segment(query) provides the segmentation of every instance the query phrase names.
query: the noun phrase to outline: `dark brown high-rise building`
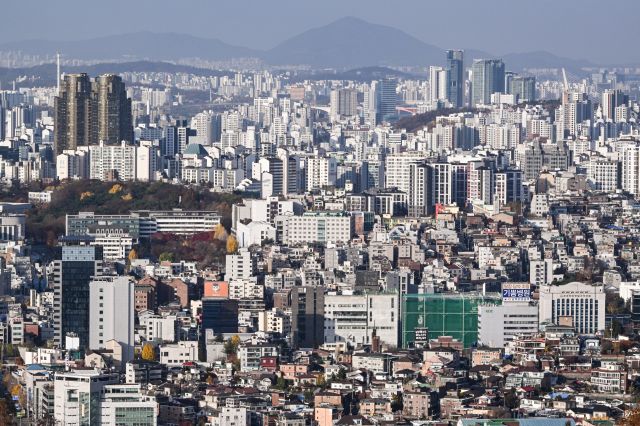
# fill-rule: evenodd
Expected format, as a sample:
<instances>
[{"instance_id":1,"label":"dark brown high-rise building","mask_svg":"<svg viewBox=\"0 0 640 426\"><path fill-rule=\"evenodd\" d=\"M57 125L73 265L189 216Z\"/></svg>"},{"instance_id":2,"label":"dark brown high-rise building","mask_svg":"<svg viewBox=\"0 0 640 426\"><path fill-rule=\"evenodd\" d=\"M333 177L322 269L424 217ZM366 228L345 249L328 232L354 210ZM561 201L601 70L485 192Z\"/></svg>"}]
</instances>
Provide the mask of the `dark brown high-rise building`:
<instances>
[{"instance_id":1,"label":"dark brown high-rise building","mask_svg":"<svg viewBox=\"0 0 640 426\"><path fill-rule=\"evenodd\" d=\"M78 146L89 145L93 138L92 133L94 128L92 124L96 119L92 116L94 112L92 97L91 82L89 76L84 74L69 74L65 76L60 85L60 92L55 99L55 113L54 142L56 154L60 154L65 150L71 149L75 150Z\"/></svg>"},{"instance_id":2,"label":"dark brown high-rise building","mask_svg":"<svg viewBox=\"0 0 640 426\"><path fill-rule=\"evenodd\" d=\"M131 106L131 99L127 97L125 86L120 77L115 75L102 75L92 82L87 74L69 74L61 81L60 92L55 100L55 119L54 140L56 156L66 150L75 150L80 146L97 145L101 140L108 144L117 144L122 141L133 142L133 128Z\"/></svg>"},{"instance_id":3,"label":"dark brown high-rise building","mask_svg":"<svg viewBox=\"0 0 640 426\"><path fill-rule=\"evenodd\" d=\"M108 74L97 77L93 85L94 96L97 102L97 132L98 142L102 140L106 144L118 144L122 141L133 142L133 130L131 104L131 99L127 97L126 89L121 77L111 74Z\"/></svg>"}]
</instances>

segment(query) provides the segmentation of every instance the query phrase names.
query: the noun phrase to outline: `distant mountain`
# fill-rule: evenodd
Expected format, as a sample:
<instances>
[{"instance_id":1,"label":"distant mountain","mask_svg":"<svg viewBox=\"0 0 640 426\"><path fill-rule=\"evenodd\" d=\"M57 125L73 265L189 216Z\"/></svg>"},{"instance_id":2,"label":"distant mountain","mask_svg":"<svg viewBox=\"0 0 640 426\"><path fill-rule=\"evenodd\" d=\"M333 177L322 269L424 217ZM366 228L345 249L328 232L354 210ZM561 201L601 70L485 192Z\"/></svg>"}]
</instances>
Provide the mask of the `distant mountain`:
<instances>
[{"instance_id":1,"label":"distant mountain","mask_svg":"<svg viewBox=\"0 0 640 426\"><path fill-rule=\"evenodd\" d=\"M228 44L220 40L202 38L183 34L142 32L75 41L30 40L0 44L0 51L21 51L27 54L52 56L58 50L71 59L110 61L174 61L187 58L199 58L207 60L225 60L235 58L259 58L271 65L307 65L316 70L331 68L341 71L369 67L445 65L444 49L424 42L396 28L367 22L353 17L346 17L320 27L311 29L284 41L270 50L264 51ZM543 51L514 53L503 56L507 69L517 71L527 68L555 68L564 67L574 71L594 65L587 61L564 58ZM465 65L470 66L474 59L497 57L496 55L473 49L465 49Z\"/></svg>"},{"instance_id":2,"label":"distant mountain","mask_svg":"<svg viewBox=\"0 0 640 426\"><path fill-rule=\"evenodd\" d=\"M516 71L521 71L527 68L564 68L576 72L585 67L594 67L596 65L586 60L578 60L560 57L545 51L531 51L533 52L512 53L501 56L509 70Z\"/></svg>"},{"instance_id":3,"label":"distant mountain","mask_svg":"<svg viewBox=\"0 0 640 426\"><path fill-rule=\"evenodd\" d=\"M444 61L442 49L423 42L395 28L371 23L352 17L346 17L324 26L308 30L281 43L265 53L264 58L269 64L304 64L318 68L327 67L345 69L373 66L425 65L442 63Z\"/></svg>"},{"instance_id":4,"label":"distant mountain","mask_svg":"<svg viewBox=\"0 0 640 426\"><path fill-rule=\"evenodd\" d=\"M28 54L41 55L51 55L58 51L70 58L88 60L138 60L142 59L158 61L197 57L209 60L222 60L243 57L259 57L261 52L243 47L231 45L216 39L206 39L183 34L140 32L135 33L101 37L87 40L69 41L30 40L18 42L0 44L0 51L21 51Z\"/></svg>"}]
</instances>

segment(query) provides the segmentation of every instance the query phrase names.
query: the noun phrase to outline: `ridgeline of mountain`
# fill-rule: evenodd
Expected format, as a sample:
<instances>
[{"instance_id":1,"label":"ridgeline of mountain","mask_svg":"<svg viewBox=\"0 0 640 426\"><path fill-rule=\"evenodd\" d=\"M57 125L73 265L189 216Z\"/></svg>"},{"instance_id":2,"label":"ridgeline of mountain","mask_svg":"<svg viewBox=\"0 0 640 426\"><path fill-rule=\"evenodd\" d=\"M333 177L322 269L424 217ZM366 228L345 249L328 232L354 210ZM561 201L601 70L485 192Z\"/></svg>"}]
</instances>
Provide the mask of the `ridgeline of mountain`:
<instances>
[{"instance_id":1,"label":"ridgeline of mountain","mask_svg":"<svg viewBox=\"0 0 640 426\"><path fill-rule=\"evenodd\" d=\"M69 58L85 60L139 60L143 59L155 61L170 60L176 60L184 58L200 58L208 60L223 60L231 58L250 57L258 57L262 53L249 48L231 45L219 40L202 38L183 34L167 33L138 32L127 34L100 37L86 40L68 41L29 40L25 41L0 44L0 51L21 51L26 54L37 55L52 55L59 51Z\"/></svg>"},{"instance_id":2,"label":"ridgeline of mountain","mask_svg":"<svg viewBox=\"0 0 640 426\"><path fill-rule=\"evenodd\" d=\"M545 51L531 51L533 52L512 53L501 56L504 62L509 70L518 71L528 68L561 68L563 67L576 72L582 68L596 66L587 60L579 60L561 57Z\"/></svg>"},{"instance_id":3,"label":"ridgeline of mountain","mask_svg":"<svg viewBox=\"0 0 640 426\"><path fill-rule=\"evenodd\" d=\"M306 64L317 68L328 67L346 69L370 66L417 65L438 64L444 61L442 49L425 43L395 28L371 23L352 17L346 17L324 26L308 30L283 42L266 52L265 59L272 64Z\"/></svg>"},{"instance_id":4,"label":"ridgeline of mountain","mask_svg":"<svg viewBox=\"0 0 640 426\"><path fill-rule=\"evenodd\" d=\"M257 58L272 66L293 65L307 65L316 70L331 68L343 71L352 69L374 67L445 65L444 49L424 42L398 29L383 25L371 23L354 17L346 17L323 26L311 29L282 42L270 50L264 51L229 44L217 39L210 39L175 33L159 33L143 32L101 37L87 40L67 41L30 40L0 44L0 51L22 52L27 54L53 57L58 50L71 59L110 61L175 61L187 58L197 58L216 61L238 58ZM564 58L543 51L521 53L511 53L503 57L508 70L520 71L526 68L565 68L575 70L594 65L587 61ZM497 57L493 54L473 49L465 49L465 65L470 66L474 59Z\"/></svg>"}]
</instances>

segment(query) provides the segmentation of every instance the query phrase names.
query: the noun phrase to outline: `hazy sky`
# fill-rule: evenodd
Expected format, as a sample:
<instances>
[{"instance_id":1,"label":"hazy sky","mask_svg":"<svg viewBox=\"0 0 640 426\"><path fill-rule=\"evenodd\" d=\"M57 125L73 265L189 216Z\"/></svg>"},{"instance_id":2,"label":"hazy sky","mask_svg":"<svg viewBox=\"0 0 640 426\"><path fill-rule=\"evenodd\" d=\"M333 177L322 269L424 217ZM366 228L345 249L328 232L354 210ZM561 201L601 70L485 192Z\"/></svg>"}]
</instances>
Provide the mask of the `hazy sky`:
<instances>
[{"instance_id":1,"label":"hazy sky","mask_svg":"<svg viewBox=\"0 0 640 426\"><path fill-rule=\"evenodd\" d=\"M577 59L589 59L595 62L617 63L640 60L640 53L637 45L640 32L640 1L635 0L225 0L24 0L20 1L1 1L0 6L0 42L39 38L58 40L81 39L104 35L141 31L172 32L219 38L229 43L258 48L269 48L287 38L312 27L320 26L347 15L398 28L422 40L444 48L474 48L497 54L541 50Z\"/></svg>"}]
</instances>

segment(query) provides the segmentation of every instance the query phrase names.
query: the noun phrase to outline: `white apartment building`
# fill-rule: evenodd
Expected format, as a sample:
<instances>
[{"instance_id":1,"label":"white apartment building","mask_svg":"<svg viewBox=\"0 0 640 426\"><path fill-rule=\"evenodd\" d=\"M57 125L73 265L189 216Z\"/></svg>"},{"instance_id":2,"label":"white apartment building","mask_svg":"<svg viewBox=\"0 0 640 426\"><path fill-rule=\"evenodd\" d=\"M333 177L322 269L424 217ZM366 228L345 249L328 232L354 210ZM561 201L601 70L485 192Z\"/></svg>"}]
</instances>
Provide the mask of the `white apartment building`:
<instances>
[{"instance_id":1,"label":"white apartment building","mask_svg":"<svg viewBox=\"0 0 640 426\"><path fill-rule=\"evenodd\" d=\"M307 212L300 216L278 216L276 219L276 235L283 244L314 243L343 242L350 241L353 227L352 217L347 213L340 211L318 211L314 212Z\"/></svg>"},{"instance_id":2,"label":"white apartment building","mask_svg":"<svg viewBox=\"0 0 640 426\"><path fill-rule=\"evenodd\" d=\"M288 313L275 307L270 310L263 311L258 314L258 330L267 333L277 333L283 336L289 334L291 331L291 317L290 312Z\"/></svg>"},{"instance_id":3,"label":"white apartment building","mask_svg":"<svg viewBox=\"0 0 640 426\"><path fill-rule=\"evenodd\" d=\"M252 277L248 278L229 279L229 299L257 299L262 300L264 297L264 285L257 283L257 277Z\"/></svg>"},{"instance_id":4,"label":"white apartment building","mask_svg":"<svg viewBox=\"0 0 640 426\"><path fill-rule=\"evenodd\" d=\"M105 260L114 261L122 260L126 259L134 244L134 240L128 233L121 230L112 229L107 232L103 232L99 231L93 235L94 239L89 245L100 246L103 248L103 256Z\"/></svg>"},{"instance_id":5,"label":"white apartment building","mask_svg":"<svg viewBox=\"0 0 640 426\"><path fill-rule=\"evenodd\" d=\"M629 142L623 144L617 148L619 152L621 163L621 188L638 198L640 195L640 144L633 142Z\"/></svg>"},{"instance_id":6,"label":"white apartment building","mask_svg":"<svg viewBox=\"0 0 640 426\"><path fill-rule=\"evenodd\" d=\"M225 268L225 279L229 281L236 279L248 279L254 275L256 268L256 262L249 250L245 248L240 248L237 253L226 255Z\"/></svg>"},{"instance_id":7,"label":"white apartment building","mask_svg":"<svg viewBox=\"0 0 640 426\"><path fill-rule=\"evenodd\" d=\"M615 192L618 188L618 168L619 164L617 161L613 161L601 159L592 159L586 163L587 176L587 180L591 188L596 191Z\"/></svg>"},{"instance_id":8,"label":"white apartment building","mask_svg":"<svg viewBox=\"0 0 640 426\"><path fill-rule=\"evenodd\" d=\"M331 157L328 158L324 157L310 157L305 159L306 175L306 190L309 191L315 188L321 188L327 186L335 186L337 175L337 163L335 158Z\"/></svg>"},{"instance_id":9,"label":"white apartment building","mask_svg":"<svg viewBox=\"0 0 640 426\"><path fill-rule=\"evenodd\" d=\"M103 181L116 180L122 180L127 181L136 179L136 147L123 141L120 145L106 145L101 141L99 145L89 146L89 157L90 161L89 172L89 178Z\"/></svg>"},{"instance_id":10,"label":"white apartment building","mask_svg":"<svg viewBox=\"0 0 640 426\"><path fill-rule=\"evenodd\" d=\"M69 179L85 179L89 177L89 154L88 147L80 147L76 150L66 150L64 151L56 157L56 178L61 181Z\"/></svg>"}]
</instances>

